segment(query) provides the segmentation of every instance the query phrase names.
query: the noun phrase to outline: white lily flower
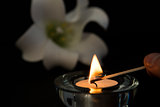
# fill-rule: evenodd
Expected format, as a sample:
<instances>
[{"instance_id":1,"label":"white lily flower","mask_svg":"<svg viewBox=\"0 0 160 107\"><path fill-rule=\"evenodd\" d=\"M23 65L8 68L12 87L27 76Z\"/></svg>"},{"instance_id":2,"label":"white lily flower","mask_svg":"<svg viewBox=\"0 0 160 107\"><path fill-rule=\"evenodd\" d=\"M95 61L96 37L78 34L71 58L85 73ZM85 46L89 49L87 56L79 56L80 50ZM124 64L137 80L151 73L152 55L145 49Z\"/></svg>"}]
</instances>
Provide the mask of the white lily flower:
<instances>
[{"instance_id":1,"label":"white lily flower","mask_svg":"<svg viewBox=\"0 0 160 107\"><path fill-rule=\"evenodd\" d=\"M65 14L65 9L64 4L62 0L32 0L31 13L32 18L34 23L22 36L16 43L17 46L22 50L23 54L23 59L27 61L34 62L40 61L43 60L43 62L46 68L49 69L56 66L60 66L69 69L73 69L78 61L78 60L83 63L89 65L93 54L96 54L99 58L100 59L107 54L108 49L107 48L106 44L96 35L92 33L83 33L83 30L87 23L91 21L95 21L96 22L104 28L106 29L108 25L108 17L105 12L101 9L96 7L93 7L87 8L88 4L88 0L77 0L77 5L75 9L67 14Z\"/></svg>"}]
</instances>

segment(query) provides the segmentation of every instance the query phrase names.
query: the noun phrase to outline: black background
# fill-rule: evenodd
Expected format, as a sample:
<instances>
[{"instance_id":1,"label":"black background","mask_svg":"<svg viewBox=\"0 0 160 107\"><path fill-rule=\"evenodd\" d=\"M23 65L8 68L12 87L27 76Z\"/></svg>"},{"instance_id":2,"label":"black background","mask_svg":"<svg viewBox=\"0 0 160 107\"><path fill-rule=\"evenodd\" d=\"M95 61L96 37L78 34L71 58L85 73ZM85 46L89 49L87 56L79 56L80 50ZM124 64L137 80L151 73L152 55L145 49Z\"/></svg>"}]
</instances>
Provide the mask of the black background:
<instances>
[{"instance_id":1,"label":"black background","mask_svg":"<svg viewBox=\"0 0 160 107\"><path fill-rule=\"evenodd\" d=\"M78 70L89 70L89 66L85 66L79 62L76 67L73 71L68 71L62 68L58 67L53 69L49 71L45 70L45 69L41 62L33 63L26 62L21 59L21 51L15 47L15 41L33 24L30 14L30 10L31 0L15 0L0 4L3 6L2 18L4 18L1 23L4 23L4 33L0 36L4 39L1 39L1 49L3 49L1 52L2 56L1 60L3 64L2 66L3 70L5 76L4 83L6 82L7 88L10 95L6 94L9 99L9 102L11 102L11 107L15 106L20 107L60 107L64 107L64 106L58 97L53 83L54 78L60 75L68 72L72 72ZM109 53L103 61L103 69L109 70L113 72L117 72L125 70L143 65L143 60L144 56L150 53L155 52L160 52L160 18L159 14L160 8L157 2L152 1L129 0L131 1L123 0L119 1L99 0L90 0L90 6L96 6L101 8L105 10L108 14L110 18L110 23L109 27L106 32L95 23L91 22L86 26L85 31L92 32L97 34L105 41L109 48ZM160 106L159 100L160 88L158 87L160 84L159 79L148 76L145 70L130 74L134 76L138 79L140 83L136 97L133 106L136 107L141 107L145 105L145 107L149 107L153 106L155 107ZM74 0L64 0L66 4L67 12L73 9L75 5L76 1Z\"/></svg>"}]
</instances>

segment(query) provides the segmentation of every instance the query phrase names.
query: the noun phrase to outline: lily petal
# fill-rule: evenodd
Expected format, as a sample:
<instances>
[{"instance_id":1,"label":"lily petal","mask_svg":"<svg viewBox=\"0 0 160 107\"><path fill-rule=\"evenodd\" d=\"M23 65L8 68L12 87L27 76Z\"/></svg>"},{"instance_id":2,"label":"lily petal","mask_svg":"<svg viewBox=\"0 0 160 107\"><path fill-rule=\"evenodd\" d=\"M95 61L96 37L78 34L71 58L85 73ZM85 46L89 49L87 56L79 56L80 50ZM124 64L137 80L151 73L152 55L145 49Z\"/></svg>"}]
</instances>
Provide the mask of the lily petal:
<instances>
[{"instance_id":1,"label":"lily petal","mask_svg":"<svg viewBox=\"0 0 160 107\"><path fill-rule=\"evenodd\" d=\"M96 54L98 57L100 59L107 54L108 50L107 46L106 45L103 40L98 37L97 35L89 33L85 33L83 36L83 38L80 43L80 44L75 47L74 46L74 51L78 52L79 54L80 62L85 63L83 64L89 65L93 56L93 54Z\"/></svg>"},{"instance_id":2,"label":"lily petal","mask_svg":"<svg viewBox=\"0 0 160 107\"><path fill-rule=\"evenodd\" d=\"M61 0L32 0L31 12L32 18L34 22L40 22L38 21L42 22L49 21L53 20L64 21L65 14L65 10L63 1Z\"/></svg>"},{"instance_id":3,"label":"lily petal","mask_svg":"<svg viewBox=\"0 0 160 107\"><path fill-rule=\"evenodd\" d=\"M92 21L96 22L100 25L105 29L108 27L109 23L109 18L107 14L102 9L95 7L91 7L93 8L90 8L85 11L84 12L81 16L80 20L77 22L83 29L87 23L91 21Z\"/></svg>"},{"instance_id":4,"label":"lily petal","mask_svg":"<svg viewBox=\"0 0 160 107\"><path fill-rule=\"evenodd\" d=\"M87 7L89 3L89 0L77 0L77 4L74 10L73 10L66 15L66 21L70 22L74 22L78 20L80 17L82 13Z\"/></svg>"},{"instance_id":5,"label":"lily petal","mask_svg":"<svg viewBox=\"0 0 160 107\"><path fill-rule=\"evenodd\" d=\"M52 67L59 66L63 67L67 69L71 69L70 70L74 68L75 67L78 60L78 53L77 53L70 51L69 51L64 48L62 48L57 45L50 40L49 39L45 50L44 60L43 62L45 66L47 69L51 69Z\"/></svg>"},{"instance_id":6,"label":"lily petal","mask_svg":"<svg viewBox=\"0 0 160 107\"><path fill-rule=\"evenodd\" d=\"M39 28L35 25L33 25L29 28L30 29L26 31L22 37L21 35L21 37L16 43L17 47L21 49L23 53L23 59L27 61L33 62L42 60L44 52L44 50L43 50L45 46L47 39L43 30Z\"/></svg>"}]
</instances>

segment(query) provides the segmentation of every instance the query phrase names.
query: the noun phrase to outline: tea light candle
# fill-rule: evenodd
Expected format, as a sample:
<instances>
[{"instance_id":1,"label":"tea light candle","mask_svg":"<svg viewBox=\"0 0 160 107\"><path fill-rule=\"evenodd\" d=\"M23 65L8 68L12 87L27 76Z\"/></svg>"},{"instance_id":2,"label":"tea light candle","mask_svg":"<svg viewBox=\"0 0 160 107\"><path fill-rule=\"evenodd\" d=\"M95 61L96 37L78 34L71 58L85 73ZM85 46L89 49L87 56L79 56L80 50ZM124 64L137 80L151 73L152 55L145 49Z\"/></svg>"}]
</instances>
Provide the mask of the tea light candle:
<instances>
[{"instance_id":1,"label":"tea light candle","mask_svg":"<svg viewBox=\"0 0 160 107\"><path fill-rule=\"evenodd\" d=\"M114 80L109 79L105 79L96 81L94 82L98 85L96 87L96 85L92 83L92 84L88 82L88 79L84 80L82 80L77 82L76 85L80 87L87 88L106 88L114 86L118 84L118 82Z\"/></svg>"}]
</instances>

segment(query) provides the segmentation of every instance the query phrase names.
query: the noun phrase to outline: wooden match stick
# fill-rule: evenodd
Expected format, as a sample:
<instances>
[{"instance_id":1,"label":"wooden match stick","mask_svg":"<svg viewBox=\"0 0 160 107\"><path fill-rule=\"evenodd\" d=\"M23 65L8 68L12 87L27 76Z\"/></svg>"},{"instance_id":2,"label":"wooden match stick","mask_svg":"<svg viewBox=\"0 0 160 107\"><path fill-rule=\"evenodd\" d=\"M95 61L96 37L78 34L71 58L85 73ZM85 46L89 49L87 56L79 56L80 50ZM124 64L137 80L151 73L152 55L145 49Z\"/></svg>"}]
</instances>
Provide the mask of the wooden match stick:
<instances>
[{"instance_id":1,"label":"wooden match stick","mask_svg":"<svg viewBox=\"0 0 160 107\"><path fill-rule=\"evenodd\" d=\"M139 67L131 69L124 71L116 73L102 77L101 79L105 79L114 77L118 76L129 73L141 70L145 69L145 66L140 66L142 67Z\"/></svg>"}]
</instances>

